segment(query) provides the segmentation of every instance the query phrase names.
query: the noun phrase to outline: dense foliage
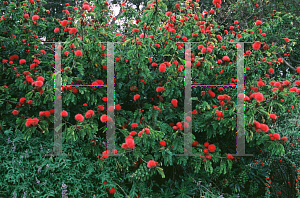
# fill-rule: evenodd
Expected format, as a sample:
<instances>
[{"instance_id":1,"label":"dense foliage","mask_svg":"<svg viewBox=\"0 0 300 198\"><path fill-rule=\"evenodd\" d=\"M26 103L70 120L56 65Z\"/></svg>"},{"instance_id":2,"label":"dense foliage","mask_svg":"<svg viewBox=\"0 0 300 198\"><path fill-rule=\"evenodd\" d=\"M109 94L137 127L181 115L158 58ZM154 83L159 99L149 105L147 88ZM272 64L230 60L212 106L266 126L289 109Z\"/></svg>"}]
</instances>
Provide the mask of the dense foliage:
<instances>
[{"instance_id":1,"label":"dense foliage","mask_svg":"<svg viewBox=\"0 0 300 198\"><path fill-rule=\"evenodd\" d=\"M178 3L175 10L168 10L165 1L149 1L141 16L132 8L122 3L122 12L118 19L125 20L122 29L115 24L108 26L107 21L112 18L107 1L99 0L85 3L77 7L66 5L62 19L53 18L50 11L41 6L45 1L3 1L1 5L0 59L1 63L0 81L1 151L1 197L17 196L44 197L72 196L77 197L196 197L202 196L247 197L270 197L283 195L296 196L298 187L298 152L297 125L289 123L289 119L297 119L299 99L300 71L294 52L299 53L299 34L293 24L299 24L300 18L294 14L271 10L265 10L271 17L261 15L252 22L242 20L241 27L239 19L226 21L227 25L219 22L225 12L221 0L212 0L212 7L206 7L204 12L198 0ZM63 153L69 153L68 157L56 156L48 157L45 150L53 148L54 122L54 85L55 43L61 41L62 63L62 109ZM116 42L114 47L115 67L115 107L107 107L107 89L99 86L107 83L107 42ZM246 153L252 153L255 157L231 156L236 152L237 110L238 99L245 102L245 119ZM192 82L208 86L192 87L192 111L184 118L185 88L185 59L187 42L193 42L191 46ZM245 42L245 94L237 94L237 51L240 47L236 41ZM115 111L116 150L106 151L107 111ZM199 156L174 156L184 153L184 129L192 125L193 139L193 153ZM238 11L239 16L243 14L242 4L237 3L226 7ZM246 12L251 12L259 4L253 4ZM121 156L107 156L109 152L121 154ZM93 87L79 85L93 85ZM44 37L47 41L41 42Z\"/></svg>"}]
</instances>

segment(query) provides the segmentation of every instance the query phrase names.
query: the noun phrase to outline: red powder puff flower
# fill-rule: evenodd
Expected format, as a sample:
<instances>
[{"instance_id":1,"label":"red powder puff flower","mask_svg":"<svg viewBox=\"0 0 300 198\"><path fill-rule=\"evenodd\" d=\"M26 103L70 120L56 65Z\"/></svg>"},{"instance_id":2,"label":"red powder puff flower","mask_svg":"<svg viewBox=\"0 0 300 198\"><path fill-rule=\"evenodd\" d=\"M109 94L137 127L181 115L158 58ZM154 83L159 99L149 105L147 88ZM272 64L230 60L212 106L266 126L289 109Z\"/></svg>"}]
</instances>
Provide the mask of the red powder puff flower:
<instances>
[{"instance_id":1,"label":"red powder puff flower","mask_svg":"<svg viewBox=\"0 0 300 198\"><path fill-rule=\"evenodd\" d=\"M284 41L289 42L289 38L283 38L283 40L286 40Z\"/></svg>"},{"instance_id":2,"label":"red powder puff flower","mask_svg":"<svg viewBox=\"0 0 300 198\"><path fill-rule=\"evenodd\" d=\"M280 134L276 133L274 133L273 136L275 139L280 139Z\"/></svg>"},{"instance_id":3,"label":"red powder puff flower","mask_svg":"<svg viewBox=\"0 0 300 198\"><path fill-rule=\"evenodd\" d=\"M270 114L270 118L276 120L277 118L276 114Z\"/></svg>"},{"instance_id":4,"label":"red powder puff flower","mask_svg":"<svg viewBox=\"0 0 300 198\"><path fill-rule=\"evenodd\" d=\"M109 189L109 193L112 194L114 194L116 191L114 187L111 187L113 188Z\"/></svg>"},{"instance_id":5,"label":"red powder puff flower","mask_svg":"<svg viewBox=\"0 0 300 198\"><path fill-rule=\"evenodd\" d=\"M51 111L44 111L44 115L45 117L49 117L51 113L49 112Z\"/></svg>"},{"instance_id":6,"label":"red powder puff flower","mask_svg":"<svg viewBox=\"0 0 300 198\"><path fill-rule=\"evenodd\" d=\"M18 115L19 113L19 111L15 110L12 111L13 115Z\"/></svg>"},{"instance_id":7,"label":"red powder puff flower","mask_svg":"<svg viewBox=\"0 0 300 198\"><path fill-rule=\"evenodd\" d=\"M60 21L61 24L64 28L68 23L68 21L66 20L62 20L64 21Z\"/></svg>"},{"instance_id":8,"label":"red powder puff flower","mask_svg":"<svg viewBox=\"0 0 300 198\"><path fill-rule=\"evenodd\" d=\"M163 62L161 65L160 63L159 70L161 72L165 72L166 70L166 66Z\"/></svg>"},{"instance_id":9,"label":"red powder puff flower","mask_svg":"<svg viewBox=\"0 0 300 198\"><path fill-rule=\"evenodd\" d=\"M207 143L206 141L204 144L205 147L208 147L209 145L208 141Z\"/></svg>"},{"instance_id":10,"label":"red powder puff flower","mask_svg":"<svg viewBox=\"0 0 300 198\"><path fill-rule=\"evenodd\" d=\"M107 150L103 152L102 153L103 158L105 158L105 159L109 157L110 152L111 151Z\"/></svg>"},{"instance_id":11,"label":"red powder puff flower","mask_svg":"<svg viewBox=\"0 0 300 198\"><path fill-rule=\"evenodd\" d=\"M105 103L107 101L107 97L103 97L102 99Z\"/></svg>"},{"instance_id":12,"label":"red powder puff flower","mask_svg":"<svg viewBox=\"0 0 300 198\"><path fill-rule=\"evenodd\" d=\"M133 28L132 31L137 33L138 31L139 33L139 29L135 28Z\"/></svg>"},{"instance_id":13,"label":"red powder puff flower","mask_svg":"<svg viewBox=\"0 0 300 198\"><path fill-rule=\"evenodd\" d=\"M262 33L261 36L265 37L266 35L266 33Z\"/></svg>"},{"instance_id":14,"label":"red powder puff flower","mask_svg":"<svg viewBox=\"0 0 300 198\"><path fill-rule=\"evenodd\" d=\"M20 59L19 64L26 64L26 60L24 59Z\"/></svg>"},{"instance_id":15,"label":"red powder puff flower","mask_svg":"<svg viewBox=\"0 0 300 198\"><path fill-rule=\"evenodd\" d=\"M222 59L224 60L222 61L230 61L230 58L228 56L224 56Z\"/></svg>"},{"instance_id":16,"label":"red powder puff flower","mask_svg":"<svg viewBox=\"0 0 300 198\"><path fill-rule=\"evenodd\" d=\"M257 84L258 87L262 87L264 84L264 82L263 81L259 81Z\"/></svg>"},{"instance_id":17,"label":"red powder puff flower","mask_svg":"<svg viewBox=\"0 0 300 198\"><path fill-rule=\"evenodd\" d=\"M249 50L247 50L246 53L246 55L251 55L253 53Z\"/></svg>"},{"instance_id":18,"label":"red powder puff flower","mask_svg":"<svg viewBox=\"0 0 300 198\"><path fill-rule=\"evenodd\" d=\"M83 115L79 114L78 114L76 115L75 116L75 120L80 121L78 122L82 122L84 119Z\"/></svg>"},{"instance_id":19,"label":"red powder puff flower","mask_svg":"<svg viewBox=\"0 0 300 198\"><path fill-rule=\"evenodd\" d=\"M139 138L140 137L143 135L144 131L140 131L138 134Z\"/></svg>"},{"instance_id":20,"label":"red powder puff flower","mask_svg":"<svg viewBox=\"0 0 300 198\"><path fill-rule=\"evenodd\" d=\"M76 34L77 33L77 29L75 28L70 28L69 33L70 34Z\"/></svg>"},{"instance_id":21,"label":"red powder puff flower","mask_svg":"<svg viewBox=\"0 0 300 198\"><path fill-rule=\"evenodd\" d=\"M269 68L268 70L271 74L274 73L274 69L273 68Z\"/></svg>"},{"instance_id":22,"label":"red powder puff flower","mask_svg":"<svg viewBox=\"0 0 300 198\"><path fill-rule=\"evenodd\" d=\"M126 142L127 145L129 149L133 149L135 146L134 140L132 139L128 139ZM130 135L130 137L131 137L131 136Z\"/></svg>"},{"instance_id":23,"label":"red powder puff flower","mask_svg":"<svg viewBox=\"0 0 300 198\"><path fill-rule=\"evenodd\" d=\"M254 97L258 102L262 102L264 98L263 99L263 94L259 92L257 93L255 93Z\"/></svg>"},{"instance_id":24,"label":"red powder puff flower","mask_svg":"<svg viewBox=\"0 0 300 198\"><path fill-rule=\"evenodd\" d=\"M256 21L256 25L261 25L262 23L262 21L258 20Z\"/></svg>"},{"instance_id":25,"label":"red powder puff flower","mask_svg":"<svg viewBox=\"0 0 300 198\"><path fill-rule=\"evenodd\" d=\"M28 100L28 104L30 105L34 102L32 100Z\"/></svg>"},{"instance_id":26,"label":"red powder puff flower","mask_svg":"<svg viewBox=\"0 0 300 198\"><path fill-rule=\"evenodd\" d=\"M136 128L138 124L136 123L132 123L132 128Z\"/></svg>"},{"instance_id":27,"label":"red powder puff flower","mask_svg":"<svg viewBox=\"0 0 300 198\"><path fill-rule=\"evenodd\" d=\"M162 141L159 142L161 146L165 146L164 147L166 146L166 142L162 140Z\"/></svg>"},{"instance_id":28,"label":"red powder puff flower","mask_svg":"<svg viewBox=\"0 0 300 198\"><path fill-rule=\"evenodd\" d=\"M269 130L269 129L268 125L264 124L260 124L260 129L265 132L268 132Z\"/></svg>"},{"instance_id":29,"label":"red powder puff flower","mask_svg":"<svg viewBox=\"0 0 300 198\"><path fill-rule=\"evenodd\" d=\"M42 87L43 85L43 81L36 81L35 84L36 87Z\"/></svg>"},{"instance_id":30,"label":"red powder puff flower","mask_svg":"<svg viewBox=\"0 0 300 198\"><path fill-rule=\"evenodd\" d=\"M210 90L209 94L211 97L215 97L215 93L211 91Z\"/></svg>"},{"instance_id":31,"label":"red powder puff flower","mask_svg":"<svg viewBox=\"0 0 300 198\"><path fill-rule=\"evenodd\" d=\"M32 18L33 22L34 21L39 19L39 16L37 15L33 15Z\"/></svg>"},{"instance_id":32,"label":"red powder puff flower","mask_svg":"<svg viewBox=\"0 0 300 198\"><path fill-rule=\"evenodd\" d=\"M132 136L136 135L138 133L135 131L133 131L129 134Z\"/></svg>"},{"instance_id":33,"label":"red powder puff flower","mask_svg":"<svg viewBox=\"0 0 300 198\"><path fill-rule=\"evenodd\" d=\"M105 108L101 105L98 105L98 107L102 112L104 109Z\"/></svg>"},{"instance_id":34,"label":"red powder puff flower","mask_svg":"<svg viewBox=\"0 0 300 198\"><path fill-rule=\"evenodd\" d=\"M40 76L37 78L37 81L44 81L44 77Z\"/></svg>"},{"instance_id":35,"label":"red powder puff flower","mask_svg":"<svg viewBox=\"0 0 300 198\"><path fill-rule=\"evenodd\" d=\"M135 95L134 96L134 101L138 100L140 97L140 96L141 95L137 94Z\"/></svg>"},{"instance_id":36,"label":"red powder puff flower","mask_svg":"<svg viewBox=\"0 0 300 198\"><path fill-rule=\"evenodd\" d=\"M20 103L23 104L24 104L24 103L26 99L23 97L21 98L20 99Z\"/></svg>"},{"instance_id":37,"label":"red powder puff flower","mask_svg":"<svg viewBox=\"0 0 300 198\"><path fill-rule=\"evenodd\" d=\"M199 143L198 141L194 141L192 144L193 147L195 147L200 144Z\"/></svg>"},{"instance_id":38,"label":"red powder puff flower","mask_svg":"<svg viewBox=\"0 0 300 198\"><path fill-rule=\"evenodd\" d=\"M59 30L59 28L55 28L54 31L54 33L57 33Z\"/></svg>"},{"instance_id":39,"label":"red powder puff flower","mask_svg":"<svg viewBox=\"0 0 300 198\"><path fill-rule=\"evenodd\" d=\"M202 151L204 151L204 153L208 153L208 149L206 148Z\"/></svg>"},{"instance_id":40,"label":"red powder puff flower","mask_svg":"<svg viewBox=\"0 0 300 198\"><path fill-rule=\"evenodd\" d=\"M145 128L142 130L146 132L146 134L150 134L150 129L149 128Z\"/></svg>"},{"instance_id":41,"label":"red powder puff flower","mask_svg":"<svg viewBox=\"0 0 300 198\"><path fill-rule=\"evenodd\" d=\"M68 116L68 112L64 110L61 112L61 116L63 117L67 117Z\"/></svg>"},{"instance_id":42,"label":"red powder puff flower","mask_svg":"<svg viewBox=\"0 0 300 198\"><path fill-rule=\"evenodd\" d=\"M121 107L118 103L115 107L116 110L121 110Z\"/></svg>"},{"instance_id":43,"label":"red powder puff flower","mask_svg":"<svg viewBox=\"0 0 300 198\"><path fill-rule=\"evenodd\" d=\"M147 164L148 168L155 167L156 167L156 162L154 160L150 160Z\"/></svg>"},{"instance_id":44,"label":"red powder puff flower","mask_svg":"<svg viewBox=\"0 0 300 198\"><path fill-rule=\"evenodd\" d=\"M207 154L206 157L206 159L211 159L212 156L209 154Z\"/></svg>"},{"instance_id":45,"label":"red powder puff flower","mask_svg":"<svg viewBox=\"0 0 300 198\"><path fill-rule=\"evenodd\" d=\"M252 46L254 50L256 50L260 49L261 45L261 42L257 41L252 45Z\"/></svg>"},{"instance_id":46,"label":"red powder puff flower","mask_svg":"<svg viewBox=\"0 0 300 198\"><path fill-rule=\"evenodd\" d=\"M102 122L106 122L107 120L107 115L102 115L100 118L101 123Z\"/></svg>"},{"instance_id":47,"label":"red powder puff flower","mask_svg":"<svg viewBox=\"0 0 300 198\"><path fill-rule=\"evenodd\" d=\"M227 157L229 160L234 159L234 157L230 154L228 152Z\"/></svg>"},{"instance_id":48,"label":"red powder puff flower","mask_svg":"<svg viewBox=\"0 0 300 198\"><path fill-rule=\"evenodd\" d=\"M297 67L296 71L300 74L300 67Z\"/></svg>"},{"instance_id":49,"label":"red powder puff flower","mask_svg":"<svg viewBox=\"0 0 300 198\"><path fill-rule=\"evenodd\" d=\"M128 146L127 143L123 143L122 146L123 149L127 149Z\"/></svg>"},{"instance_id":50,"label":"red powder puff flower","mask_svg":"<svg viewBox=\"0 0 300 198\"><path fill-rule=\"evenodd\" d=\"M29 15L28 14L24 14L24 18L28 19L29 17Z\"/></svg>"},{"instance_id":51,"label":"red powder puff flower","mask_svg":"<svg viewBox=\"0 0 300 198\"><path fill-rule=\"evenodd\" d=\"M174 107L178 107L177 106L178 101L176 99L172 99L171 103Z\"/></svg>"},{"instance_id":52,"label":"red powder puff flower","mask_svg":"<svg viewBox=\"0 0 300 198\"><path fill-rule=\"evenodd\" d=\"M76 56L82 56L82 51L80 50L78 50L74 52Z\"/></svg>"},{"instance_id":53,"label":"red powder puff flower","mask_svg":"<svg viewBox=\"0 0 300 198\"><path fill-rule=\"evenodd\" d=\"M208 147L208 149L210 152L214 152L216 150L216 146L212 144L211 143Z\"/></svg>"},{"instance_id":54,"label":"red powder puff flower","mask_svg":"<svg viewBox=\"0 0 300 198\"><path fill-rule=\"evenodd\" d=\"M86 120L87 119L93 116L95 116L95 114L93 110L88 110L85 115Z\"/></svg>"}]
</instances>

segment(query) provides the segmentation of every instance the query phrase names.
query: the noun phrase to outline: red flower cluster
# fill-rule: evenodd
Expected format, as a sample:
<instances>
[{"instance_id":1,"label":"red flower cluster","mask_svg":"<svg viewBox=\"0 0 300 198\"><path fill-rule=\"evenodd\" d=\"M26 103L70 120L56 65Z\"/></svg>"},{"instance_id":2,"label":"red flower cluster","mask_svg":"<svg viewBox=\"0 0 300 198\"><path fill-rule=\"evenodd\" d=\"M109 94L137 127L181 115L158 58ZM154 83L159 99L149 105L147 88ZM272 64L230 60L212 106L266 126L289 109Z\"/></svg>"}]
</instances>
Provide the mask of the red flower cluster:
<instances>
[{"instance_id":1,"label":"red flower cluster","mask_svg":"<svg viewBox=\"0 0 300 198\"><path fill-rule=\"evenodd\" d=\"M259 123L260 122L254 121L255 129L256 132L259 132L259 128L260 129L265 132L268 132L269 130L269 129L268 125Z\"/></svg>"},{"instance_id":2,"label":"red flower cluster","mask_svg":"<svg viewBox=\"0 0 300 198\"><path fill-rule=\"evenodd\" d=\"M149 160L149 162L147 164L148 168L157 167L155 166L159 163L154 161L155 160Z\"/></svg>"},{"instance_id":3,"label":"red flower cluster","mask_svg":"<svg viewBox=\"0 0 300 198\"><path fill-rule=\"evenodd\" d=\"M37 125L39 121L39 119L37 118L32 118L34 119L28 118L25 124L26 127L31 127L33 125Z\"/></svg>"}]
</instances>

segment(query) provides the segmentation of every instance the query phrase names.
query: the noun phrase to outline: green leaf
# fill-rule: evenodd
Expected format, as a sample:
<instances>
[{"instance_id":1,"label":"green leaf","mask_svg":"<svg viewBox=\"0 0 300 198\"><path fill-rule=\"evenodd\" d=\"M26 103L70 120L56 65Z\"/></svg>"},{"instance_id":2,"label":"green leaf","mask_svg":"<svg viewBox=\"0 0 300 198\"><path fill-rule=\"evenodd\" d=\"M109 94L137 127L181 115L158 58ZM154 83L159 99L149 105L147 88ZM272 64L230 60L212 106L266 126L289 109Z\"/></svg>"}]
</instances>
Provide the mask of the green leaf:
<instances>
[{"instance_id":1,"label":"green leaf","mask_svg":"<svg viewBox=\"0 0 300 198\"><path fill-rule=\"evenodd\" d=\"M165 178L165 175L162 168L158 167L156 167L156 169L158 172L162 177L163 178Z\"/></svg>"}]
</instances>

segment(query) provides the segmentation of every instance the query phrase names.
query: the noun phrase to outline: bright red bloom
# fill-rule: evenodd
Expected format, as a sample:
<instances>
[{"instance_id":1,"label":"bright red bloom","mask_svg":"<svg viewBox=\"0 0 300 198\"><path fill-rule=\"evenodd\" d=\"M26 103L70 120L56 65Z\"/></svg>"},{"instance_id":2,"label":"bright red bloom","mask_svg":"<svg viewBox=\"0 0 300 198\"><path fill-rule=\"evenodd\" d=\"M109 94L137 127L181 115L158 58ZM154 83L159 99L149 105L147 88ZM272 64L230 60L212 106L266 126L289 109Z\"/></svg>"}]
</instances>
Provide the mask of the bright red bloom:
<instances>
[{"instance_id":1,"label":"bright red bloom","mask_svg":"<svg viewBox=\"0 0 300 198\"><path fill-rule=\"evenodd\" d=\"M132 123L132 128L136 128L138 124L136 123Z\"/></svg>"},{"instance_id":2,"label":"bright red bloom","mask_svg":"<svg viewBox=\"0 0 300 198\"><path fill-rule=\"evenodd\" d=\"M262 102L264 98L263 99L263 94L259 92L257 93L255 93L254 97L258 102Z\"/></svg>"},{"instance_id":3,"label":"bright red bloom","mask_svg":"<svg viewBox=\"0 0 300 198\"><path fill-rule=\"evenodd\" d=\"M264 84L264 82L263 81L259 81L257 84L258 87L262 87Z\"/></svg>"},{"instance_id":4,"label":"bright red bloom","mask_svg":"<svg viewBox=\"0 0 300 198\"><path fill-rule=\"evenodd\" d=\"M102 122L106 122L107 120L107 115L102 115L100 118L101 123Z\"/></svg>"},{"instance_id":5,"label":"bright red bloom","mask_svg":"<svg viewBox=\"0 0 300 198\"><path fill-rule=\"evenodd\" d=\"M127 149L128 145L125 143L123 143L122 146L123 149Z\"/></svg>"},{"instance_id":6,"label":"bright red bloom","mask_svg":"<svg viewBox=\"0 0 300 198\"><path fill-rule=\"evenodd\" d=\"M273 136L275 139L280 139L280 134L276 133L274 133Z\"/></svg>"},{"instance_id":7,"label":"bright red bloom","mask_svg":"<svg viewBox=\"0 0 300 198\"><path fill-rule=\"evenodd\" d=\"M28 19L29 17L29 15L28 14L24 14L24 18Z\"/></svg>"},{"instance_id":8,"label":"bright red bloom","mask_svg":"<svg viewBox=\"0 0 300 198\"><path fill-rule=\"evenodd\" d=\"M163 62L161 65L160 63L159 70L161 72L165 72L166 70L166 66Z\"/></svg>"},{"instance_id":9,"label":"bright red bloom","mask_svg":"<svg viewBox=\"0 0 300 198\"><path fill-rule=\"evenodd\" d=\"M163 140L159 142L161 146L165 146L164 147L166 146L166 142Z\"/></svg>"},{"instance_id":10,"label":"bright red bloom","mask_svg":"<svg viewBox=\"0 0 300 198\"><path fill-rule=\"evenodd\" d=\"M19 111L15 110L12 111L13 115L18 115L19 113Z\"/></svg>"},{"instance_id":11,"label":"bright red bloom","mask_svg":"<svg viewBox=\"0 0 300 198\"><path fill-rule=\"evenodd\" d=\"M82 56L82 51L80 50L78 50L74 52L76 56Z\"/></svg>"},{"instance_id":12,"label":"bright red bloom","mask_svg":"<svg viewBox=\"0 0 300 198\"><path fill-rule=\"evenodd\" d=\"M176 99L172 99L171 103L174 107L178 107L177 106L178 101Z\"/></svg>"},{"instance_id":13,"label":"bright red bloom","mask_svg":"<svg viewBox=\"0 0 300 198\"><path fill-rule=\"evenodd\" d=\"M121 110L121 107L118 103L115 107L116 110Z\"/></svg>"},{"instance_id":14,"label":"bright red bloom","mask_svg":"<svg viewBox=\"0 0 300 198\"><path fill-rule=\"evenodd\" d=\"M204 144L205 147L208 147L209 145L208 141L207 143L206 141Z\"/></svg>"},{"instance_id":15,"label":"bright red bloom","mask_svg":"<svg viewBox=\"0 0 300 198\"><path fill-rule=\"evenodd\" d=\"M62 20L64 21L60 21L61 24L64 28L68 23L68 21L66 20Z\"/></svg>"},{"instance_id":16,"label":"bright red bloom","mask_svg":"<svg viewBox=\"0 0 300 198\"><path fill-rule=\"evenodd\" d=\"M20 59L19 64L26 64L26 60L24 59Z\"/></svg>"},{"instance_id":17,"label":"bright red bloom","mask_svg":"<svg viewBox=\"0 0 300 198\"><path fill-rule=\"evenodd\" d=\"M54 31L54 33L57 33L59 30L59 28L55 28Z\"/></svg>"},{"instance_id":18,"label":"bright red bloom","mask_svg":"<svg viewBox=\"0 0 300 198\"><path fill-rule=\"evenodd\" d=\"M126 142L127 145L129 149L133 149L135 146L134 140L132 139L128 139ZM131 136L130 135L130 137L131 137Z\"/></svg>"},{"instance_id":19,"label":"bright red bloom","mask_svg":"<svg viewBox=\"0 0 300 198\"><path fill-rule=\"evenodd\" d=\"M32 18L33 22L34 21L39 19L39 16L37 15L33 15Z\"/></svg>"},{"instance_id":20,"label":"bright red bloom","mask_svg":"<svg viewBox=\"0 0 300 198\"><path fill-rule=\"evenodd\" d=\"M261 25L262 23L262 21L258 20L256 21L256 25Z\"/></svg>"},{"instance_id":21,"label":"bright red bloom","mask_svg":"<svg viewBox=\"0 0 300 198\"><path fill-rule=\"evenodd\" d=\"M140 96L141 95L137 94L135 95L134 96L134 101L138 100L140 97Z\"/></svg>"},{"instance_id":22,"label":"bright red bloom","mask_svg":"<svg viewBox=\"0 0 300 198\"><path fill-rule=\"evenodd\" d=\"M23 97L21 98L20 99L20 103L23 104L24 104L24 103L26 99Z\"/></svg>"},{"instance_id":23,"label":"bright red bloom","mask_svg":"<svg viewBox=\"0 0 300 198\"><path fill-rule=\"evenodd\" d=\"M156 167L156 162L154 160L150 160L147 164L148 168L155 167Z\"/></svg>"},{"instance_id":24,"label":"bright red bloom","mask_svg":"<svg viewBox=\"0 0 300 198\"><path fill-rule=\"evenodd\" d=\"M277 118L276 114L270 114L270 118L276 120Z\"/></svg>"},{"instance_id":25,"label":"bright red bloom","mask_svg":"<svg viewBox=\"0 0 300 198\"><path fill-rule=\"evenodd\" d=\"M192 144L192 146L197 147L195 146L199 145L199 142L198 141L194 141Z\"/></svg>"},{"instance_id":26,"label":"bright red bloom","mask_svg":"<svg viewBox=\"0 0 300 198\"><path fill-rule=\"evenodd\" d=\"M215 145L211 144L208 146L209 153L210 152L214 152L216 149Z\"/></svg>"},{"instance_id":27,"label":"bright red bloom","mask_svg":"<svg viewBox=\"0 0 300 198\"><path fill-rule=\"evenodd\" d=\"M64 110L61 112L61 116L63 117L67 117L68 116L68 112Z\"/></svg>"},{"instance_id":28,"label":"bright red bloom","mask_svg":"<svg viewBox=\"0 0 300 198\"><path fill-rule=\"evenodd\" d=\"M230 154L228 152L227 157L229 160L234 159L234 157Z\"/></svg>"},{"instance_id":29,"label":"bright red bloom","mask_svg":"<svg viewBox=\"0 0 300 198\"><path fill-rule=\"evenodd\" d=\"M113 187L109 189L109 193L112 194L114 194L116 191L114 187Z\"/></svg>"},{"instance_id":30,"label":"bright red bloom","mask_svg":"<svg viewBox=\"0 0 300 198\"><path fill-rule=\"evenodd\" d=\"M82 122L84 119L83 115L79 114L78 114L76 115L75 116L75 120L80 121L78 122Z\"/></svg>"},{"instance_id":31,"label":"bright red bloom","mask_svg":"<svg viewBox=\"0 0 300 198\"><path fill-rule=\"evenodd\" d=\"M257 41L252 45L252 46L254 50L256 50L260 49L261 45L261 42Z\"/></svg>"},{"instance_id":32,"label":"bright red bloom","mask_svg":"<svg viewBox=\"0 0 300 198\"><path fill-rule=\"evenodd\" d=\"M94 116L95 116L95 114L93 110L88 110L85 115L85 117L86 119L91 117Z\"/></svg>"},{"instance_id":33,"label":"bright red bloom","mask_svg":"<svg viewBox=\"0 0 300 198\"><path fill-rule=\"evenodd\" d=\"M132 31L137 33L138 31L139 33L139 29L135 28L133 28Z\"/></svg>"},{"instance_id":34,"label":"bright red bloom","mask_svg":"<svg viewBox=\"0 0 300 198\"><path fill-rule=\"evenodd\" d=\"M222 59L224 60L222 61L230 61L230 58L228 56L224 56Z\"/></svg>"},{"instance_id":35,"label":"bright red bloom","mask_svg":"<svg viewBox=\"0 0 300 198\"><path fill-rule=\"evenodd\" d=\"M264 131L264 132L268 132L269 130L269 129L268 125L264 124L260 124L260 129Z\"/></svg>"}]
</instances>

